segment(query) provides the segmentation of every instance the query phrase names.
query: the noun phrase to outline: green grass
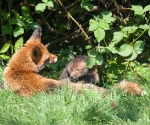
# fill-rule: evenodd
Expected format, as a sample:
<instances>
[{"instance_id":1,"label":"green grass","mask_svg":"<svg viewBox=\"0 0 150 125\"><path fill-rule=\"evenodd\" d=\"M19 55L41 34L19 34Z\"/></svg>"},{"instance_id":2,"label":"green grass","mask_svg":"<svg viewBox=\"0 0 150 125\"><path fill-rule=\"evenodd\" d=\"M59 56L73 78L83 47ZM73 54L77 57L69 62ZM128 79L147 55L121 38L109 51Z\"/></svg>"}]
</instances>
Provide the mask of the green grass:
<instances>
[{"instance_id":1,"label":"green grass","mask_svg":"<svg viewBox=\"0 0 150 125\"><path fill-rule=\"evenodd\" d=\"M105 125L131 125L129 124L136 125L142 125L140 124L146 125L150 124L150 114L149 110L150 108L150 104L149 95L143 97L129 96L123 94L119 92L115 91L105 97L96 92L88 91L82 94L77 94L65 89L61 90L56 90L56 93L50 94L52 93L47 93L42 92L35 96L33 96L27 99L27 98L20 97L16 95L12 92L9 92L5 90L0 90L0 98L1 96L0 104L0 124L3 125ZM115 107L111 106L115 103Z\"/></svg>"},{"instance_id":2,"label":"green grass","mask_svg":"<svg viewBox=\"0 0 150 125\"><path fill-rule=\"evenodd\" d=\"M71 89L56 90L56 93L46 93L42 92L35 96L31 96L30 98L26 98L20 97L13 93L14 92L7 91L3 89L0 90L0 125L150 125L150 89L149 91L150 85L150 78L149 80L150 73L150 69L146 68L137 67L136 71L139 73L136 76L133 71L129 73L129 78L140 83L145 90L146 90L148 94L142 97L133 96L129 96L125 95L119 91L114 91L106 96L104 96L95 91L91 91L87 90L84 94L79 94L73 93Z\"/></svg>"}]
</instances>

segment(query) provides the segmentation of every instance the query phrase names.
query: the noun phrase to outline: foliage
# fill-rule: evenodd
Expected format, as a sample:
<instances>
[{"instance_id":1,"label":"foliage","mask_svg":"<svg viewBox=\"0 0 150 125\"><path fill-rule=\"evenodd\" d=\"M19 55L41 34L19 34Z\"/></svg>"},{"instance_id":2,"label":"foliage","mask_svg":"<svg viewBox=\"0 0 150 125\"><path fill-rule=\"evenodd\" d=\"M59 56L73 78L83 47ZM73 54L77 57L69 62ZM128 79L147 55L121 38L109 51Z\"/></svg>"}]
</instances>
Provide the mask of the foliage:
<instances>
[{"instance_id":1,"label":"foliage","mask_svg":"<svg viewBox=\"0 0 150 125\"><path fill-rule=\"evenodd\" d=\"M129 64L134 64L134 69L137 65L137 63L146 63L148 68L150 57L149 59L150 51L150 47L149 38L150 34L149 17L150 6L148 0L138 2L133 0L125 1L119 1L101 0L97 1L83 0L73 1L61 0L35 0L31 1L27 0L20 1L14 0L8 0L6 1L2 0L0 3L0 48L0 57L5 60L8 61L12 54L18 50L28 38L33 29L39 26L42 28L42 40L44 44L48 47L52 53L58 54L59 60L57 64L53 67L48 66L48 70L51 74L51 72L55 72L56 76L52 76L55 78L58 78L60 73L58 71L62 70L70 59L69 54L71 52L78 54L86 54L90 57L87 59L88 67L91 68L95 65L100 65L101 70L101 75L105 77L104 82L113 82L126 76L128 71L132 71L133 67Z\"/></svg>"},{"instance_id":2,"label":"foliage","mask_svg":"<svg viewBox=\"0 0 150 125\"><path fill-rule=\"evenodd\" d=\"M146 18L145 15L148 10L149 12L149 5L147 6L143 9L142 6L138 5L133 5L131 9L132 10L133 10L136 17L136 24L129 26L122 26L122 28L120 28L120 31L116 31L113 33L113 37L111 42L107 45L98 47L100 54L109 53L115 54L119 54L120 56L125 57L126 60L129 61L135 60L139 54L141 54L144 48L144 41L142 40L138 40L146 31L149 32L150 30L150 26L147 24L140 24L143 20L145 23L149 23L150 22L145 22ZM115 20L112 16L112 13L107 11L103 11L100 15L101 16L97 16L94 20L90 20L89 25L90 23L89 31L93 31L94 33L95 39L96 37L98 44L99 42L101 43L105 36L105 31L103 30L110 30L111 21L112 22L116 21ZM119 47L116 45L122 41L123 39L124 43ZM91 66L92 61L89 63ZM132 35L132 40L131 38ZM140 19L140 23L139 21ZM94 63L93 65L95 65ZM130 19L129 20L130 22ZM100 21L97 21L98 20ZM90 66L89 67L90 69Z\"/></svg>"}]
</instances>

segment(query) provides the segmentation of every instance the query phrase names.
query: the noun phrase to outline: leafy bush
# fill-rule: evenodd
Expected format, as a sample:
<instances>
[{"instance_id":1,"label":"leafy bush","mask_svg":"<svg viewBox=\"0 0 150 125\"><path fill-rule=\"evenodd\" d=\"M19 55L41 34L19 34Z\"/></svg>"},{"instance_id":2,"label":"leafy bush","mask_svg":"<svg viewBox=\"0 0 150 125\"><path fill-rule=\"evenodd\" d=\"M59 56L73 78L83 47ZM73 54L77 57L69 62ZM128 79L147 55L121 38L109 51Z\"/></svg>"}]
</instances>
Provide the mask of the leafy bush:
<instances>
[{"instance_id":1,"label":"leafy bush","mask_svg":"<svg viewBox=\"0 0 150 125\"><path fill-rule=\"evenodd\" d=\"M34 29L39 26L43 29L42 41L50 50L50 52L58 54L59 62L55 66L51 67L53 71L57 72L63 69L70 58L68 53L73 52L77 54L87 54L89 57L87 61L89 69L95 65L101 65L100 70L105 82L112 82L126 76L126 73L132 71L133 67L130 65L133 64L135 68L140 63L146 63L148 67L150 59L149 57L150 53L149 48L150 46L149 41L150 31L149 20L149 16L150 6L148 0L139 2L130 0L130 1L113 1L102 0L98 1L82 0L74 1L58 0L54 1L50 0L34 1L25 0L21 1L12 0L6 1L2 0L0 3L1 19L0 27L1 31L1 42L0 57L5 60L9 60L12 54L16 51L23 45L23 41L26 41L30 35L32 29ZM55 78L59 76L56 72Z\"/></svg>"}]
</instances>

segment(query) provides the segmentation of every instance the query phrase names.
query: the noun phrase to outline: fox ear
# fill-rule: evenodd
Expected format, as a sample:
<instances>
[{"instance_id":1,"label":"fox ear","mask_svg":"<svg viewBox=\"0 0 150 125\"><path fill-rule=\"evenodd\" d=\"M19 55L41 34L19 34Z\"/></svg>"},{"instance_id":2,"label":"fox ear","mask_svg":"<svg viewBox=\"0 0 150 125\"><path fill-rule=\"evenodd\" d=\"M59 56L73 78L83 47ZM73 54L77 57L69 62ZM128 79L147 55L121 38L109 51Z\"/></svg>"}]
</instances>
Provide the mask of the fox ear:
<instances>
[{"instance_id":1,"label":"fox ear","mask_svg":"<svg viewBox=\"0 0 150 125\"><path fill-rule=\"evenodd\" d=\"M42 58L42 53L41 49L37 46L35 46L32 50L32 57L31 55L33 62L37 65L39 63Z\"/></svg>"},{"instance_id":2,"label":"fox ear","mask_svg":"<svg viewBox=\"0 0 150 125\"><path fill-rule=\"evenodd\" d=\"M35 29L30 38L31 39L41 39L42 32L41 31L40 27L36 28L38 29Z\"/></svg>"}]
</instances>

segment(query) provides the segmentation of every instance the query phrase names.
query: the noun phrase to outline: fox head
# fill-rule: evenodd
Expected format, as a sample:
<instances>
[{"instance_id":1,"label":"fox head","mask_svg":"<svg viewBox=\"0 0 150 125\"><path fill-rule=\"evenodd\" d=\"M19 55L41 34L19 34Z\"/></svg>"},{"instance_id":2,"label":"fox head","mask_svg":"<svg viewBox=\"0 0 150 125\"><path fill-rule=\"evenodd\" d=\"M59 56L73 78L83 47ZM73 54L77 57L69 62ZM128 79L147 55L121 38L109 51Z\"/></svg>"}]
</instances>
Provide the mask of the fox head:
<instances>
[{"instance_id":1,"label":"fox head","mask_svg":"<svg viewBox=\"0 0 150 125\"><path fill-rule=\"evenodd\" d=\"M71 61L67 66L67 70L69 77L71 81L72 82L73 82L79 78L86 75L88 71L87 64L86 62L87 56L79 56L81 55L76 56L72 55L72 60Z\"/></svg>"},{"instance_id":2,"label":"fox head","mask_svg":"<svg viewBox=\"0 0 150 125\"><path fill-rule=\"evenodd\" d=\"M43 69L46 64L51 63L55 63L57 60L57 56L54 55L48 52L47 48L41 43L41 32L40 28L37 28L33 33L29 39L24 45L24 46L19 49L12 57L9 62L8 65L9 66L15 70L15 69L19 70L19 69L23 70L28 71L38 72Z\"/></svg>"}]
</instances>

